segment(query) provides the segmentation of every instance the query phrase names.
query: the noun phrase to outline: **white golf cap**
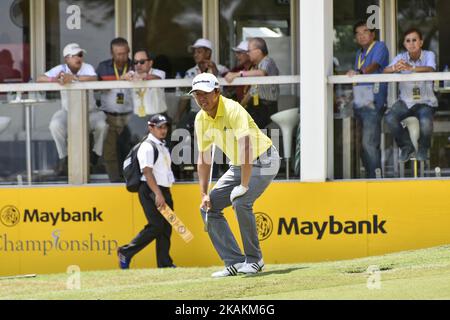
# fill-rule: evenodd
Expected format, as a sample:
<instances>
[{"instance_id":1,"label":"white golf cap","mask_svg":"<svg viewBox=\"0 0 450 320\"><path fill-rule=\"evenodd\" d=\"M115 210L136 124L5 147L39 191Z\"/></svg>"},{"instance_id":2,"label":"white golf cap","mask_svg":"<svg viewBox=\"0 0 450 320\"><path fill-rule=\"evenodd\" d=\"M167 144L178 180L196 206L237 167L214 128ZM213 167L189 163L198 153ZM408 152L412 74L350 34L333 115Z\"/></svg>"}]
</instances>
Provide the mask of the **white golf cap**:
<instances>
[{"instance_id":1,"label":"white golf cap","mask_svg":"<svg viewBox=\"0 0 450 320\"><path fill-rule=\"evenodd\" d=\"M237 47L232 48L233 51L238 52L248 52L249 50L248 45L248 41L241 41Z\"/></svg>"},{"instance_id":2,"label":"white golf cap","mask_svg":"<svg viewBox=\"0 0 450 320\"><path fill-rule=\"evenodd\" d=\"M211 50L213 50L212 42L207 39L202 38L197 40L196 41L196 42L188 48L190 48L190 50L197 48L207 48Z\"/></svg>"},{"instance_id":3,"label":"white golf cap","mask_svg":"<svg viewBox=\"0 0 450 320\"><path fill-rule=\"evenodd\" d=\"M64 57L76 55L81 52L86 53L86 50L82 49L77 43L71 43L67 45L66 45L63 51L63 55Z\"/></svg>"},{"instance_id":4,"label":"white golf cap","mask_svg":"<svg viewBox=\"0 0 450 320\"><path fill-rule=\"evenodd\" d=\"M192 90L188 93L191 94L198 90L210 93L211 92L215 89L219 88L219 82L218 80L213 74L209 73L203 73L198 75L193 79L192 84Z\"/></svg>"}]
</instances>

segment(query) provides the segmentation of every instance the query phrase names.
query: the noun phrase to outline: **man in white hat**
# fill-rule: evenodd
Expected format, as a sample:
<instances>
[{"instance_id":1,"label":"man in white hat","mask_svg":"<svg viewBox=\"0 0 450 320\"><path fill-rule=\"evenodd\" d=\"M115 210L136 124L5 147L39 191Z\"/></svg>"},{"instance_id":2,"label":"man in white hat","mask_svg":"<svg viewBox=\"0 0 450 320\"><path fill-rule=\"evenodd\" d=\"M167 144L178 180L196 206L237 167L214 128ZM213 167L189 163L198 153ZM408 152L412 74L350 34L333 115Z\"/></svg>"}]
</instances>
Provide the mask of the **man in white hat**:
<instances>
[{"instance_id":1,"label":"man in white hat","mask_svg":"<svg viewBox=\"0 0 450 320\"><path fill-rule=\"evenodd\" d=\"M97 81L97 76L95 70L92 65L83 62L85 51L76 43L72 43L65 46L63 53L65 63L59 65L46 72L43 76L38 77L37 82L57 82L62 85L82 81ZM56 145L57 150L60 161L57 175L67 175L67 137L68 95L67 90L61 90L61 103L62 109L56 112L52 117L49 128ZM93 132L94 140L93 152L91 154L91 163L96 164L98 158L102 156L103 148L103 143L105 139L108 126L105 121L106 117L104 113L97 109L94 96L93 91L89 89L88 93L89 113L89 124L90 128Z\"/></svg>"},{"instance_id":2,"label":"man in white hat","mask_svg":"<svg viewBox=\"0 0 450 320\"><path fill-rule=\"evenodd\" d=\"M220 77L229 72L229 69L212 61L212 57L213 47L211 41L202 38L195 41L193 45L189 47L192 51L194 60L197 65L186 71L185 78L192 78L204 72L208 72ZM189 97L182 97L175 117L174 122L179 124L176 126L179 128L193 129L193 123L195 116L200 109L193 100L189 99ZM187 110L189 105L191 110Z\"/></svg>"},{"instance_id":3,"label":"man in white hat","mask_svg":"<svg viewBox=\"0 0 450 320\"><path fill-rule=\"evenodd\" d=\"M252 274L262 271L264 264L259 243L255 217L253 213L253 204L262 194L272 181L278 172L280 165L279 155L271 140L260 130L246 110L238 103L221 95L217 78L213 74L204 73L194 77L191 92L201 109L195 120L195 129L199 151L198 164L198 174L201 191L201 213L207 227L207 231L214 246L225 265L225 269L212 274L213 277L222 277L233 276L239 273ZM218 181L208 195L208 183L211 164L213 144L221 149L230 160L230 168ZM229 206L233 207L238 221L244 250L243 254L223 214L223 210Z\"/></svg>"}]
</instances>

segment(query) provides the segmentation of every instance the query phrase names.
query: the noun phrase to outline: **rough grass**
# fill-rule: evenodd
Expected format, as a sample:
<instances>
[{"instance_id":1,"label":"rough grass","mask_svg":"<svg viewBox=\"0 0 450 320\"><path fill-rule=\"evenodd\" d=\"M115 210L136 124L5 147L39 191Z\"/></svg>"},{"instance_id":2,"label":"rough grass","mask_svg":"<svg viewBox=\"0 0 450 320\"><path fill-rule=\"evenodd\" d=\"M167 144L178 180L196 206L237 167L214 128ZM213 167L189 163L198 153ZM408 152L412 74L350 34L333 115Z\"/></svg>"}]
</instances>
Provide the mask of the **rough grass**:
<instances>
[{"instance_id":1,"label":"rough grass","mask_svg":"<svg viewBox=\"0 0 450 320\"><path fill-rule=\"evenodd\" d=\"M81 273L80 290L69 290L66 285L69 274L41 275L28 279L0 280L0 299L168 299L172 300L185 299L315 299L450 299L450 245L425 250L411 251L376 257L344 261L278 265L267 265L264 272L253 276L240 276L217 279L211 279L210 274L222 267L165 269L117 270ZM380 287L376 289L369 289L367 285L371 275L367 270L371 266L377 266Z\"/></svg>"}]
</instances>

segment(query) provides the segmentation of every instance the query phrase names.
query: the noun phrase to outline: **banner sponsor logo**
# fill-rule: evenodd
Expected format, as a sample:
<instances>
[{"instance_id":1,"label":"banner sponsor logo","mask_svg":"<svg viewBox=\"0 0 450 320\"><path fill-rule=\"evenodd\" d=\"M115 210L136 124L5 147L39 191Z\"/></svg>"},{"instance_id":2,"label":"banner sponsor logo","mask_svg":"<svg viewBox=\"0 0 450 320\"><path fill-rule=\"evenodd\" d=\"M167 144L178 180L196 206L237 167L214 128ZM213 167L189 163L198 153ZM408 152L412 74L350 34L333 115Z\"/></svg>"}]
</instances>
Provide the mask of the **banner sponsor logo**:
<instances>
[{"instance_id":1,"label":"banner sponsor logo","mask_svg":"<svg viewBox=\"0 0 450 320\"><path fill-rule=\"evenodd\" d=\"M328 221L321 222L317 221L303 221L296 217L290 218L280 217L278 222L277 235L281 236L285 235L290 236L314 236L318 240L324 239L324 237L332 235L352 235L375 234L387 234L387 221L382 219L376 214L371 217L371 220L366 220L356 221L352 220L340 221L333 215L329 216ZM257 212L255 215L259 241L267 240L272 234L273 229L274 229L272 220L269 215L265 213Z\"/></svg>"},{"instance_id":2,"label":"banner sponsor logo","mask_svg":"<svg viewBox=\"0 0 450 320\"><path fill-rule=\"evenodd\" d=\"M78 222L104 222L103 217L103 211L99 211L95 206L90 210L70 211L63 207L58 211L41 211L38 209L25 209L23 215L22 223L48 223L55 227L58 223ZM21 220L22 215L17 207L9 205L2 208L0 212L0 222L7 227L13 227L18 225Z\"/></svg>"}]
</instances>

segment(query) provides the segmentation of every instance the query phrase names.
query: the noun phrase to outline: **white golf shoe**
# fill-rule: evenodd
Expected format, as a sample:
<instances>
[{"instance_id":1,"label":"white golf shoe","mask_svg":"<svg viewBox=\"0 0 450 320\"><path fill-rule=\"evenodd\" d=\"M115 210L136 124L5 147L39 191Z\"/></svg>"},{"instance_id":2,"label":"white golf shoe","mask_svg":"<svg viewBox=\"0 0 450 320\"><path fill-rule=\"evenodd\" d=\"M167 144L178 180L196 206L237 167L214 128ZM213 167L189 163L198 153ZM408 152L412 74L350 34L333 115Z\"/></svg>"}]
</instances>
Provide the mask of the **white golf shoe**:
<instances>
[{"instance_id":1,"label":"white golf shoe","mask_svg":"<svg viewBox=\"0 0 450 320\"><path fill-rule=\"evenodd\" d=\"M245 263L236 263L236 264L226 267L222 270L217 272L214 272L212 275L213 278L218 278L232 276L236 276L238 273L238 269L242 267Z\"/></svg>"},{"instance_id":2,"label":"white golf shoe","mask_svg":"<svg viewBox=\"0 0 450 320\"><path fill-rule=\"evenodd\" d=\"M238 273L251 274L255 274L262 271L264 267L264 262L262 258L259 262L255 263L244 263L242 267L237 269Z\"/></svg>"}]
</instances>

